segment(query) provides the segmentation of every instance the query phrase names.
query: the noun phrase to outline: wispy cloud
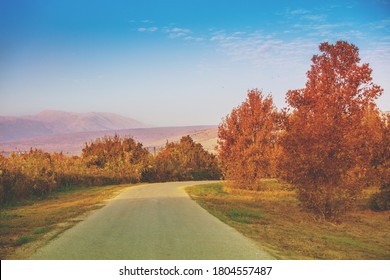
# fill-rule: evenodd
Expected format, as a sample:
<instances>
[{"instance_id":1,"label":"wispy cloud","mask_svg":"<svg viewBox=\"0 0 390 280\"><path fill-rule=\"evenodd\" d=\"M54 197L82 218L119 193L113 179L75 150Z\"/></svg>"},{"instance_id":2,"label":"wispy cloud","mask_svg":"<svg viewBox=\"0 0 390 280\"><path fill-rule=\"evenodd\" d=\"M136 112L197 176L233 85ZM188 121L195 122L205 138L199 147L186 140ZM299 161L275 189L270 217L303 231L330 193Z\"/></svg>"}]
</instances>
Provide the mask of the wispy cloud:
<instances>
[{"instance_id":1,"label":"wispy cloud","mask_svg":"<svg viewBox=\"0 0 390 280\"><path fill-rule=\"evenodd\" d=\"M142 32L154 32L158 31L158 27L150 27L144 28L146 27L141 27L137 29L137 31Z\"/></svg>"},{"instance_id":2,"label":"wispy cloud","mask_svg":"<svg viewBox=\"0 0 390 280\"><path fill-rule=\"evenodd\" d=\"M362 40L366 40L369 36L363 31L345 28L340 28L341 25L324 24L313 26L309 28L312 33L308 32L305 38L299 37L288 39L277 34L271 35L260 32L247 33L243 32L237 33L238 32L230 33L222 31L216 32L209 38L211 42L217 43L219 51L229 56L235 61L246 61L258 66L267 67L267 65L285 65L289 64L302 65L308 65L312 55L318 52L318 45L324 41L334 41L342 39L353 41L357 39ZM390 74L390 47L389 38L382 38L383 41L378 40L364 47L362 53L362 62L370 62L381 68L380 72L385 72ZM297 26L294 28L306 28L303 26Z\"/></svg>"},{"instance_id":3,"label":"wispy cloud","mask_svg":"<svg viewBox=\"0 0 390 280\"><path fill-rule=\"evenodd\" d=\"M367 30L387 29L390 24L390 19L378 21L364 27L348 22L328 22L326 13L330 11L328 6L328 10L324 10L312 11L304 9L287 10L283 14L288 20L285 28L277 32L271 33L264 31L259 31L247 29L231 31L221 30L219 31L214 28L210 28L206 31L200 34L189 28L174 25L166 26L149 26L145 23L146 27L138 27L137 32L158 32L167 36L167 38L192 42L196 43L201 42L208 44L219 52L225 55L233 61L249 63L257 67L265 68L269 67L290 65L288 67L296 67L301 69L310 65L310 59L312 55L318 52L318 46L321 42L328 41L333 42L341 39L350 41L355 44L357 40L367 41L370 35ZM388 43L376 46L371 45L364 54L365 61L369 62L371 61L383 68L389 69L382 61L386 62L390 66L389 52L390 48ZM387 36L387 39L382 38L385 42L390 40Z\"/></svg>"},{"instance_id":4,"label":"wispy cloud","mask_svg":"<svg viewBox=\"0 0 390 280\"><path fill-rule=\"evenodd\" d=\"M259 66L276 65L282 65L286 63L301 63L303 57L306 58L308 53L313 53L317 45L312 40L298 39L290 41L286 41L271 35L258 32L251 33L237 32L230 34L223 32L216 32L210 39L210 41L218 43L220 51L230 56L237 61L247 61Z\"/></svg>"},{"instance_id":5,"label":"wispy cloud","mask_svg":"<svg viewBox=\"0 0 390 280\"><path fill-rule=\"evenodd\" d=\"M284 12L281 12L276 15L280 16L284 21L285 27L284 33L294 33L301 34L304 32L306 37L326 37L327 40L331 35L335 35L338 31L342 30L345 32L346 27L351 28L354 26L351 22L343 22L331 21L329 20L330 16L335 9L339 9L341 7L337 5L331 5L326 7L320 7L313 9L309 10L305 9L296 9L292 10L287 8Z\"/></svg>"},{"instance_id":6,"label":"wispy cloud","mask_svg":"<svg viewBox=\"0 0 390 280\"><path fill-rule=\"evenodd\" d=\"M359 26L356 26L351 23L342 23L344 22L336 23L329 23L323 22L325 23L319 23L315 24L311 23L307 24L296 24L291 27L295 29L300 32L305 32L307 37L316 38L322 40L337 40L341 39L345 40L356 39L363 39L366 35L360 30Z\"/></svg>"},{"instance_id":7,"label":"wispy cloud","mask_svg":"<svg viewBox=\"0 0 390 280\"><path fill-rule=\"evenodd\" d=\"M314 22L324 22L326 19L326 15L316 14L305 14L300 17L302 18L300 19L309 21Z\"/></svg>"},{"instance_id":8,"label":"wispy cloud","mask_svg":"<svg viewBox=\"0 0 390 280\"><path fill-rule=\"evenodd\" d=\"M362 30L368 27L355 22L349 21L343 21L331 20L331 14L336 9L341 9L342 7L338 5L332 5L325 7L321 7L311 10L300 9L292 10L286 9L284 12L277 14L284 19L285 29L282 33L289 34L295 34L301 37L303 33L306 38L321 41L347 40L366 39L368 33ZM386 28L387 22L383 20L370 28Z\"/></svg>"},{"instance_id":9,"label":"wispy cloud","mask_svg":"<svg viewBox=\"0 0 390 280\"><path fill-rule=\"evenodd\" d=\"M390 75L390 42L388 41L386 42L379 42L371 43L368 48L361 51L361 55L363 62L369 62L374 64L382 68L382 73L384 69L386 69L386 73Z\"/></svg>"},{"instance_id":10,"label":"wispy cloud","mask_svg":"<svg viewBox=\"0 0 390 280\"><path fill-rule=\"evenodd\" d=\"M291 10L287 12L288 14L293 15L302 15L310 13L310 11L305 9L293 9L295 10Z\"/></svg>"},{"instance_id":11,"label":"wispy cloud","mask_svg":"<svg viewBox=\"0 0 390 280\"><path fill-rule=\"evenodd\" d=\"M286 8L284 11L276 13L276 15L281 17L285 19L285 20L294 21L322 21L326 19L326 11L322 9L317 9L316 11L305 9L292 9Z\"/></svg>"},{"instance_id":12,"label":"wispy cloud","mask_svg":"<svg viewBox=\"0 0 390 280\"><path fill-rule=\"evenodd\" d=\"M371 29L378 30L389 30L390 28L390 18L387 18L382 20L370 23L369 26Z\"/></svg>"},{"instance_id":13,"label":"wispy cloud","mask_svg":"<svg viewBox=\"0 0 390 280\"><path fill-rule=\"evenodd\" d=\"M163 27L163 32L168 34L169 37L172 38L188 37L191 32L191 30L187 28L172 27L172 28L165 27L164 29Z\"/></svg>"},{"instance_id":14,"label":"wispy cloud","mask_svg":"<svg viewBox=\"0 0 390 280\"><path fill-rule=\"evenodd\" d=\"M167 35L168 38L173 39L181 39L187 41L189 41L200 42L205 40L205 37L194 33L191 29L174 26L172 26L166 27L168 26L158 27L154 26L152 27L141 27L137 28L138 33L139 32L156 32L158 31ZM149 21L147 22L151 22L153 21Z\"/></svg>"},{"instance_id":15,"label":"wispy cloud","mask_svg":"<svg viewBox=\"0 0 390 280\"><path fill-rule=\"evenodd\" d=\"M183 38L185 39L183 40L190 41L194 41L199 42L204 41L204 38L202 37L195 37L191 36L187 36Z\"/></svg>"},{"instance_id":16,"label":"wispy cloud","mask_svg":"<svg viewBox=\"0 0 390 280\"><path fill-rule=\"evenodd\" d=\"M153 22L154 21L147 19L139 20L133 19L128 20L129 23L134 24L140 24L138 23L145 24L152 24Z\"/></svg>"}]
</instances>

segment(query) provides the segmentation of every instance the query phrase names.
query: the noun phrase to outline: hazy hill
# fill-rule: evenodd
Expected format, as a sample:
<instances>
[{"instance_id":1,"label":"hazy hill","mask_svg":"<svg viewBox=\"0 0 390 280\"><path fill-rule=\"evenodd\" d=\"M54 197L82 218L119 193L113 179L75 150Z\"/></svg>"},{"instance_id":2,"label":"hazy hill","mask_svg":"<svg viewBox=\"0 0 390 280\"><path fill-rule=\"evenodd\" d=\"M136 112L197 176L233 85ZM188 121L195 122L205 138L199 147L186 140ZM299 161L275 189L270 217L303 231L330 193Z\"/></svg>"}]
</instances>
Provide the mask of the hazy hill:
<instances>
[{"instance_id":1,"label":"hazy hill","mask_svg":"<svg viewBox=\"0 0 390 280\"><path fill-rule=\"evenodd\" d=\"M217 126L187 126L185 127L169 127L143 128L119 130L111 130L87 132L78 132L62 134L55 134L39 136L15 140L0 141L0 151L8 152L17 150L26 151L32 147L41 149L50 152L62 152L76 155L80 153L86 142L89 142L94 139L108 135L112 136L116 133L122 136L130 136L142 143L145 147L149 147L151 152L156 148L156 150L164 146L167 141L172 142L179 141L182 136L189 135L197 142L202 144L209 151L213 152L217 142Z\"/></svg>"},{"instance_id":2,"label":"hazy hill","mask_svg":"<svg viewBox=\"0 0 390 280\"><path fill-rule=\"evenodd\" d=\"M27 137L32 137L42 135L47 135L52 133L52 131L46 124L41 122L23 118L13 117L6 117L0 116L0 141L4 141L8 140L19 139Z\"/></svg>"},{"instance_id":3,"label":"hazy hill","mask_svg":"<svg viewBox=\"0 0 390 280\"><path fill-rule=\"evenodd\" d=\"M16 117L0 117L0 141L19 140L23 138L29 138L39 136L44 136L60 134L80 132L101 131L112 130L131 129L144 127L148 127L148 125L133 119L111 113L92 112L88 113L75 113L51 110L46 110L34 116Z\"/></svg>"},{"instance_id":4,"label":"hazy hill","mask_svg":"<svg viewBox=\"0 0 390 280\"><path fill-rule=\"evenodd\" d=\"M213 151L217 143L217 126L195 126L173 127L151 127L139 121L115 114L109 113L94 112L86 113L75 113L51 110L47 110L33 116L15 117L10 117L0 116L0 152L18 151L26 151L31 148L36 148L51 152L62 152L72 154L80 154L85 143L100 137L107 135L112 136L116 133L122 136L131 136L146 147L150 147L151 151L157 150L164 145L167 141L171 142L178 141L183 135L190 135L195 141L201 143L208 151Z\"/></svg>"}]
</instances>

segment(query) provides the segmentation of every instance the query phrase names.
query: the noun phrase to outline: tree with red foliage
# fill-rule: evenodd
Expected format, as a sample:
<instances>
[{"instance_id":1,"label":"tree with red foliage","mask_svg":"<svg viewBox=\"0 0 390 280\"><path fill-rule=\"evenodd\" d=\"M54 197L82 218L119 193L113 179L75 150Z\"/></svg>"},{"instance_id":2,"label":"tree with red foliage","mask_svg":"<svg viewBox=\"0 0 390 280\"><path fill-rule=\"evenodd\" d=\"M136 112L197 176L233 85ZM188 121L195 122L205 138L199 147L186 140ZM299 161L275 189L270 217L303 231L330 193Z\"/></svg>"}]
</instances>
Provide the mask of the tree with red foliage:
<instances>
[{"instance_id":1,"label":"tree with red foliage","mask_svg":"<svg viewBox=\"0 0 390 280\"><path fill-rule=\"evenodd\" d=\"M278 133L278 114L271 96L263 97L262 92L256 89L248 92L247 99L238 107L234 109L223 121L219 126L218 133L219 140L218 142L219 156L222 164L224 177L232 182L232 187L254 190L261 190L261 185L260 180L267 177L272 177L276 176L276 160L278 153L277 137Z\"/></svg>"},{"instance_id":2,"label":"tree with red foliage","mask_svg":"<svg viewBox=\"0 0 390 280\"><path fill-rule=\"evenodd\" d=\"M287 121L282 141L283 151L282 167L287 180L296 185L300 201L305 208L313 212L319 217L326 220L334 220L350 208L363 188L368 182L373 143L375 136L376 127L369 127L368 118L379 115L374 100L381 95L382 89L372 82L371 69L367 63L359 65L360 60L358 48L354 45L343 41L338 41L334 45L327 43L320 44L319 49L322 54L313 56L311 69L307 73L307 79L306 88L288 91L286 100L292 110Z\"/></svg>"}]
</instances>

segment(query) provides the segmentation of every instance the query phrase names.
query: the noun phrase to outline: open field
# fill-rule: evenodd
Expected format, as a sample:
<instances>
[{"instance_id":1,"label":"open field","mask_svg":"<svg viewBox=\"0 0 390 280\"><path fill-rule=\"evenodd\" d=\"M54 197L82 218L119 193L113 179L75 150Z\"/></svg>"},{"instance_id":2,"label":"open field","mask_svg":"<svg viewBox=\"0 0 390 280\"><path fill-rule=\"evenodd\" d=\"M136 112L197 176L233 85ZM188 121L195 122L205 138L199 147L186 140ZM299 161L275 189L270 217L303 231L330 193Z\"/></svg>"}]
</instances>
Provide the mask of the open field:
<instances>
[{"instance_id":1,"label":"open field","mask_svg":"<svg viewBox=\"0 0 390 280\"><path fill-rule=\"evenodd\" d=\"M49 240L54 238L67 229L71 227L77 222L83 219L83 215L87 214L90 211L102 207L106 200L114 196L120 191L131 185L113 185L115 186L92 187L69 189L66 191L56 192L43 199L26 201L22 204L0 209L0 259L24 259L37 248L43 245Z\"/></svg>"},{"instance_id":2,"label":"open field","mask_svg":"<svg viewBox=\"0 0 390 280\"><path fill-rule=\"evenodd\" d=\"M367 199L374 190L368 190L364 193L355 210L346 215L339 224L315 221L312 215L303 212L300 208L293 189L286 184L282 184L275 180L267 180L263 183L268 186L268 191L260 192L255 192L227 189L223 183L219 183L190 187L185 190L203 207L221 220L257 242L279 259L330 259L334 260L343 259L390 259L390 211L382 212L374 212L367 209L366 204Z\"/></svg>"}]
</instances>

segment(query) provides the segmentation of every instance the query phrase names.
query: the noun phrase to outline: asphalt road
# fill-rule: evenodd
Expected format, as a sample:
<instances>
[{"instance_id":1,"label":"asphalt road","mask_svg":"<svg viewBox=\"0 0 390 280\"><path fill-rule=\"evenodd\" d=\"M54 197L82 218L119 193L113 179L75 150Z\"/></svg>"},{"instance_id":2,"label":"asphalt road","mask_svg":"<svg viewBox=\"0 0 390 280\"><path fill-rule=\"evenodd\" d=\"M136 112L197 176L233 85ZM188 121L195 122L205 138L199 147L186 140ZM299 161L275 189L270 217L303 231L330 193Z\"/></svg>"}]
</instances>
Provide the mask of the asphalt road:
<instances>
[{"instance_id":1,"label":"asphalt road","mask_svg":"<svg viewBox=\"0 0 390 280\"><path fill-rule=\"evenodd\" d=\"M77 260L85 259L98 260L112 260L129 259L148 260L181 259L188 260L233 259L273 259L270 255L260 248L252 241L245 237L234 229L223 223L203 209L186 194L182 187L205 182L176 182L141 185L128 188L112 200L104 207L94 212L84 220L65 232L32 255L30 259L54 259Z\"/></svg>"}]
</instances>

